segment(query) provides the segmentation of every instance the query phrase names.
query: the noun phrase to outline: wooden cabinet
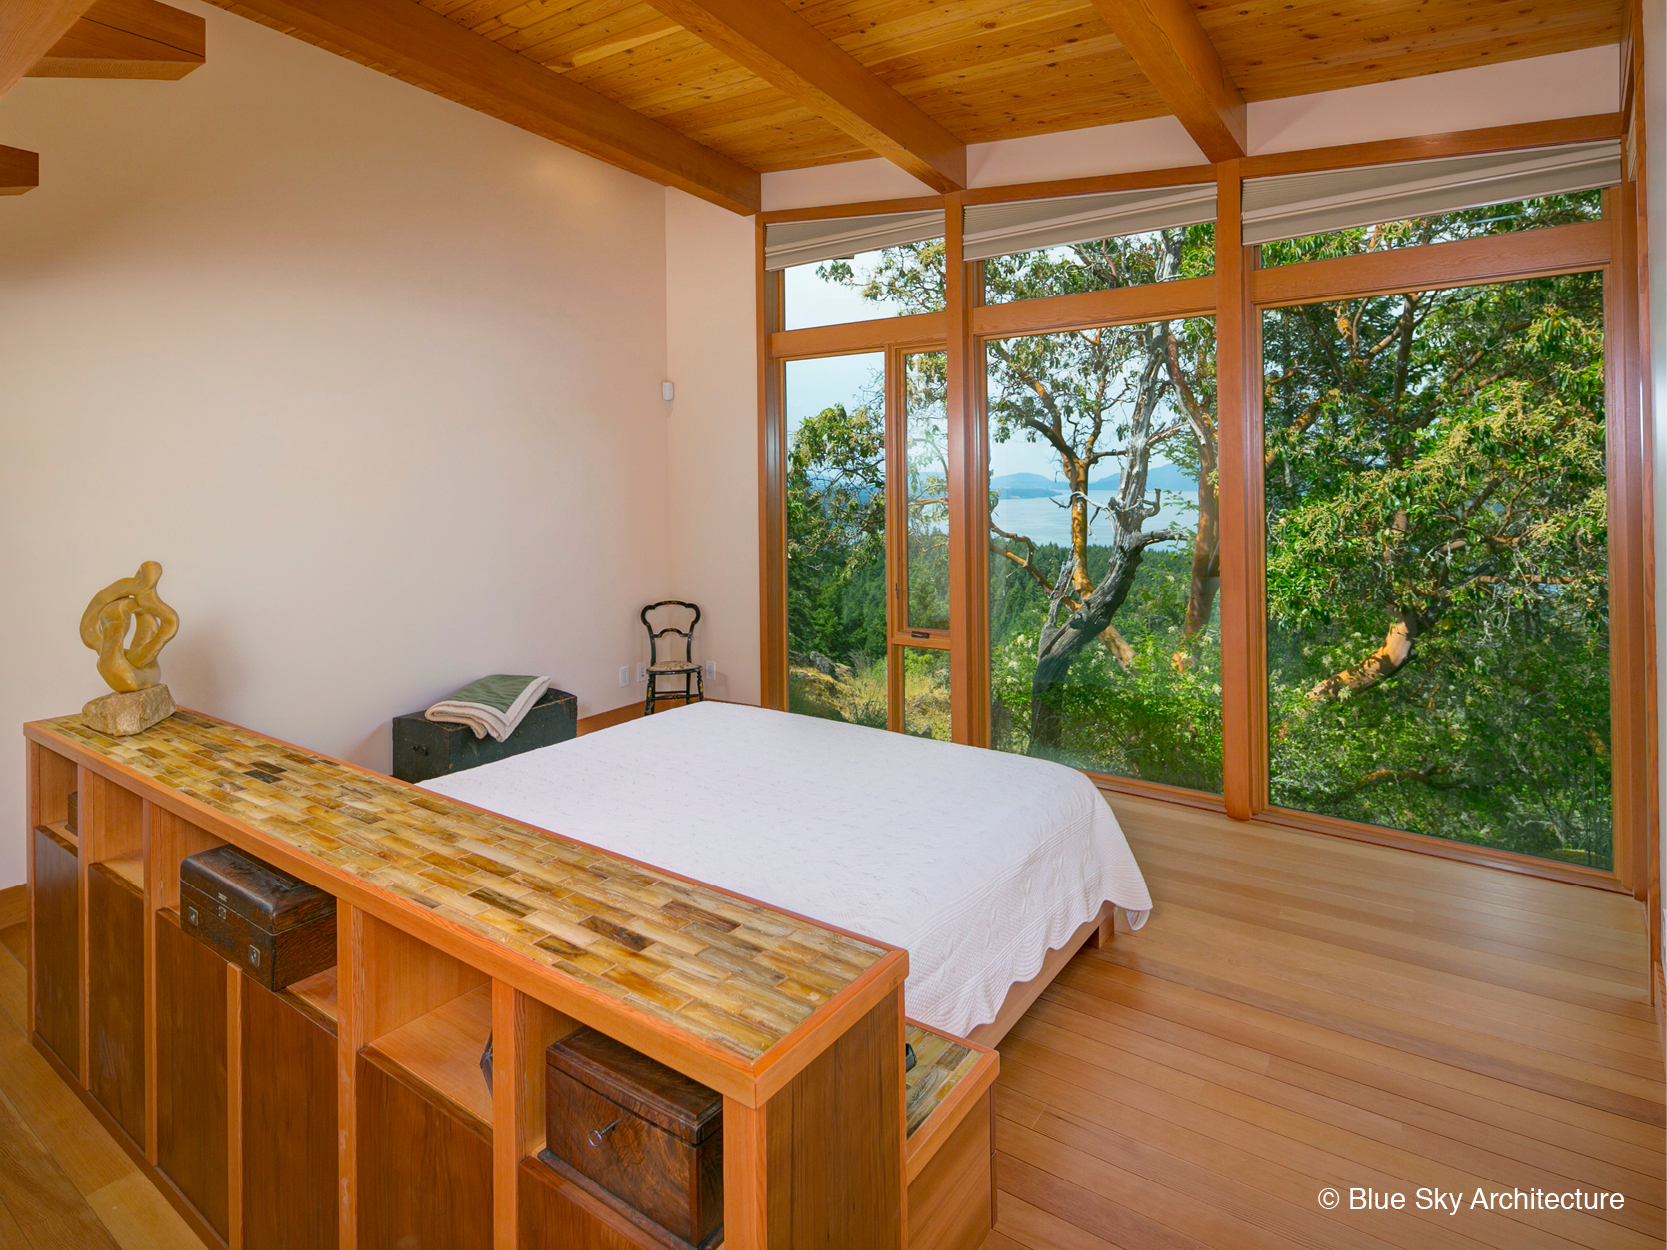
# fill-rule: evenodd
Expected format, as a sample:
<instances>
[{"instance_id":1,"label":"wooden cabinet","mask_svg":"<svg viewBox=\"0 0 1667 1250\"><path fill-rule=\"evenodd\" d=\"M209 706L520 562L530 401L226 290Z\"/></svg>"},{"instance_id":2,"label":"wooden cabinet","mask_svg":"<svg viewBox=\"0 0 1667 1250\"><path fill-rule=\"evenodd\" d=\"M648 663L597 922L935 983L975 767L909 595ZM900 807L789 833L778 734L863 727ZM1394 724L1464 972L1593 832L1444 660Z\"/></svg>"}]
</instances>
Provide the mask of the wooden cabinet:
<instances>
[{"instance_id":1,"label":"wooden cabinet","mask_svg":"<svg viewBox=\"0 0 1667 1250\"><path fill-rule=\"evenodd\" d=\"M336 1032L332 1021L302 1008L292 995L271 993L246 977L242 985L241 1105L243 1250L311 1250L338 1245Z\"/></svg>"},{"instance_id":2,"label":"wooden cabinet","mask_svg":"<svg viewBox=\"0 0 1667 1250\"><path fill-rule=\"evenodd\" d=\"M156 916L157 1165L205 1222L224 1240L229 1230L227 963L181 931L177 914L167 910Z\"/></svg>"},{"instance_id":3,"label":"wooden cabinet","mask_svg":"<svg viewBox=\"0 0 1667 1250\"><path fill-rule=\"evenodd\" d=\"M357 1063L359 1250L493 1250L493 1159L491 1130L397 1064L369 1049L361 1052Z\"/></svg>"},{"instance_id":4,"label":"wooden cabinet","mask_svg":"<svg viewBox=\"0 0 1667 1250\"><path fill-rule=\"evenodd\" d=\"M35 1029L41 1040L71 1073L80 1073L80 917L77 849L65 830L40 826L34 830L33 924Z\"/></svg>"},{"instance_id":5,"label":"wooden cabinet","mask_svg":"<svg viewBox=\"0 0 1667 1250\"><path fill-rule=\"evenodd\" d=\"M546 1144L546 1047L585 1024L722 1095L724 1234L727 1250L904 1250L903 1193L919 1152L906 1138L899 1035L906 953L612 856L185 710L141 735L112 740L71 717L28 725L33 1041L207 1244L235 1250L666 1250L666 1240L537 1162ZM265 990L180 928L181 860L229 844L330 894L338 901L337 970L278 992ZM494 1038L494 1087L488 1090L478 1065L488 1034ZM957 1179L981 1144L955 1151ZM71 793L78 795L78 831L67 829Z\"/></svg>"},{"instance_id":6,"label":"wooden cabinet","mask_svg":"<svg viewBox=\"0 0 1667 1250\"><path fill-rule=\"evenodd\" d=\"M145 904L142 872L135 861L93 864L89 869L87 887L89 1058L88 1089L134 1143L142 1148L145 1141Z\"/></svg>"}]
</instances>

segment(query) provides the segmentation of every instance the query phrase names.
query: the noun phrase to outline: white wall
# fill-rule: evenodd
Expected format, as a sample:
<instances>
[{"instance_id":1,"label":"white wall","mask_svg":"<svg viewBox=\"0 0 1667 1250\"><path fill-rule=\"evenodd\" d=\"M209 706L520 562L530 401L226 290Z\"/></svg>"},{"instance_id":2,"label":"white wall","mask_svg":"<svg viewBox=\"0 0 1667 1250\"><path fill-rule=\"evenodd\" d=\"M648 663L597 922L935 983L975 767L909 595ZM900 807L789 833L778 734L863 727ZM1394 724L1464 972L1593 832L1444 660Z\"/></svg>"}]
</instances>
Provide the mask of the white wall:
<instances>
[{"instance_id":1,"label":"white wall","mask_svg":"<svg viewBox=\"0 0 1667 1250\"><path fill-rule=\"evenodd\" d=\"M755 223L674 189L666 189L666 319L668 375L676 387L670 415L667 479L669 582L673 595L701 604L704 615L696 634L700 658L717 662L719 677L709 696L754 704L760 699L757 458L758 454Z\"/></svg>"},{"instance_id":2,"label":"white wall","mask_svg":"<svg viewBox=\"0 0 1667 1250\"><path fill-rule=\"evenodd\" d=\"M149 557L165 565L161 591L183 617L180 635L162 656L163 676L180 702L379 769L388 764L388 720L488 671L549 673L591 713L640 698L643 687L617 688L616 668L647 653L635 609L668 590L666 463L664 189L195 0L171 0L208 18L208 64L178 83L25 80L0 103L0 142L41 152L42 187L0 202L0 579L5 595L0 692L0 887L25 877L22 721L73 712L104 688L75 630L87 598ZM752 499L751 456L730 487Z\"/></svg>"},{"instance_id":3,"label":"white wall","mask_svg":"<svg viewBox=\"0 0 1667 1250\"><path fill-rule=\"evenodd\" d=\"M1618 109L1618 49L1608 46L1451 72L1250 104L1247 122L1251 155L1612 112ZM1176 118L1159 118L968 146L969 185L985 187L1179 167L1206 162ZM931 194L931 189L884 160L869 160L764 174L763 208L777 210Z\"/></svg>"}]
</instances>

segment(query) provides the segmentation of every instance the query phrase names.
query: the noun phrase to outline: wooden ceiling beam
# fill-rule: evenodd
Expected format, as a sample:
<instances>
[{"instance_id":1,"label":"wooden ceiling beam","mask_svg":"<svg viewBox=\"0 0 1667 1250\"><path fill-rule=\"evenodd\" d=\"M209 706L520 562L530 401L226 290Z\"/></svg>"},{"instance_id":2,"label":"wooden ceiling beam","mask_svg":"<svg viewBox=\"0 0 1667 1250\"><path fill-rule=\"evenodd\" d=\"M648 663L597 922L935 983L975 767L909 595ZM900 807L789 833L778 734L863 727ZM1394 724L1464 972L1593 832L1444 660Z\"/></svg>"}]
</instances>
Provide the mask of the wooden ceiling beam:
<instances>
[{"instance_id":1,"label":"wooden ceiling beam","mask_svg":"<svg viewBox=\"0 0 1667 1250\"><path fill-rule=\"evenodd\" d=\"M966 188L966 146L949 131L778 0L648 0L656 9L866 146L941 193Z\"/></svg>"},{"instance_id":2,"label":"wooden ceiling beam","mask_svg":"<svg viewBox=\"0 0 1667 1250\"><path fill-rule=\"evenodd\" d=\"M39 156L33 152L0 145L0 195L18 195L34 189L39 183Z\"/></svg>"},{"instance_id":3,"label":"wooden ceiling beam","mask_svg":"<svg viewBox=\"0 0 1667 1250\"><path fill-rule=\"evenodd\" d=\"M61 40L92 5L93 0L0 0L0 96L4 95L56 44Z\"/></svg>"},{"instance_id":4,"label":"wooden ceiling beam","mask_svg":"<svg viewBox=\"0 0 1667 1250\"><path fill-rule=\"evenodd\" d=\"M28 72L26 76L178 80L205 62L205 19L154 0L97 0L71 28Z\"/></svg>"},{"instance_id":5,"label":"wooden ceiling beam","mask_svg":"<svg viewBox=\"0 0 1667 1250\"><path fill-rule=\"evenodd\" d=\"M1190 0L1094 0L1095 7L1209 160L1216 163L1246 156L1246 100L1229 77Z\"/></svg>"},{"instance_id":6,"label":"wooden ceiling beam","mask_svg":"<svg viewBox=\"0 0 1667 1250\"><path fill-rule=\"evenodd\" d=\"M753 214L760 208L761 184L758 172L520 55L411 0L211 0L223 7L374 67L433 92L658 183L673 186L741 214Z\"/></svg>"}]
</instances>

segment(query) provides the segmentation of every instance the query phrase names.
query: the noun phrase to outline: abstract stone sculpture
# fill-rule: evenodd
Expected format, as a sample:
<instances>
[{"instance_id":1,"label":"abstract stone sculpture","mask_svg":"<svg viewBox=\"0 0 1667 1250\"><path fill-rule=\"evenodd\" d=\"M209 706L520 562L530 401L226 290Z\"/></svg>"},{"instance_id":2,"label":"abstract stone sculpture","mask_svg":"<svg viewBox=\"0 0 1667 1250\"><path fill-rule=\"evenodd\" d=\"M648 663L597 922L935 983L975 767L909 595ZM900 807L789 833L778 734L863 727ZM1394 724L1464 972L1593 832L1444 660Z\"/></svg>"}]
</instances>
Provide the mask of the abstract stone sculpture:
<instances>
[{"instance_id":1,"label":"abstract stone sculpture","mask_svg":"<svg viewBox=\"0 0 1667 1250\"><path fill-rule=\"evenodd\" d=\"M133 578L118 580L94 595L80 621L80 636L84 644L98 653L98 671L114 692L85 704L82 715L89 727L116 737L138 733L173 714L176 708L167 687L160 683L159 654L178 631L178 616L155 592L163 570L159 563L146 560Z\"/></svg>"}]
</instances>

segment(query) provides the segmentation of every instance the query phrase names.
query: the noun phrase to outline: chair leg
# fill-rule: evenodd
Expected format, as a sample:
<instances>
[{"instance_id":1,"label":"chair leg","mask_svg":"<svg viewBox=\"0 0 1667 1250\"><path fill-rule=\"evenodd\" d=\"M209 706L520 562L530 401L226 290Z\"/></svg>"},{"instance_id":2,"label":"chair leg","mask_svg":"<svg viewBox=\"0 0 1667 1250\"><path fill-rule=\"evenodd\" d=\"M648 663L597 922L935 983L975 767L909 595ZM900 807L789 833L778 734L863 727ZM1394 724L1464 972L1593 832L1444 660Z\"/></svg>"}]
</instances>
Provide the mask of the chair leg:
<instances>
[{"instance_id":1,"label":"chair leg","mask_svg":"<svg viewBox=\"0 0 1667 1250\"><path fill-rule=\"evenodd\" d=\"M655 673L649 672L647 679L647 688L645 696L644 715L652 715L655 699Z\"/></svg>"}]
</instances>

